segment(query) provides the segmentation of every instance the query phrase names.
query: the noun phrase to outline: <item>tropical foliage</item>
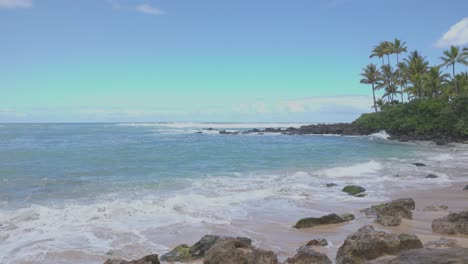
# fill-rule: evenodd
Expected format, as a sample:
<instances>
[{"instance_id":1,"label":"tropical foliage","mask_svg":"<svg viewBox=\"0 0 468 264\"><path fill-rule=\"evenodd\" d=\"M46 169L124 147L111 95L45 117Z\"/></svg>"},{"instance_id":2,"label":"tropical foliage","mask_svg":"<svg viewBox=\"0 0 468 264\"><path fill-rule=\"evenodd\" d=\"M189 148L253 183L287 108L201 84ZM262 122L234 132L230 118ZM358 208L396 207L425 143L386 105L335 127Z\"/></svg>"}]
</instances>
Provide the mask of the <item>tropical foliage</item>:
<instances>
[{"instance_id":1,"label":"tropical foliage","mask_svg":"<svg viewBox=\"0 0 468 264\"><path fill-rule=\"evenodd\" d=\"M360 82L371 86L373 97L373 108L376 113L364 114L354 122L359 125L374 130L386 130L390 133L421 135L429 133L468 138L468 74L467 70L468 62L468 47L463 47L452 46L443 52L438 65L430 65L429 61L417 50L412 51L402 58L408 50L405 42L395 38L394 41L383 41L374 47L369 58L378 58L381 63L380 67L372 63L363 68L361 74L362 78ZM392 64L392 56L396 57Z\"/></svg>"}]
</instances>

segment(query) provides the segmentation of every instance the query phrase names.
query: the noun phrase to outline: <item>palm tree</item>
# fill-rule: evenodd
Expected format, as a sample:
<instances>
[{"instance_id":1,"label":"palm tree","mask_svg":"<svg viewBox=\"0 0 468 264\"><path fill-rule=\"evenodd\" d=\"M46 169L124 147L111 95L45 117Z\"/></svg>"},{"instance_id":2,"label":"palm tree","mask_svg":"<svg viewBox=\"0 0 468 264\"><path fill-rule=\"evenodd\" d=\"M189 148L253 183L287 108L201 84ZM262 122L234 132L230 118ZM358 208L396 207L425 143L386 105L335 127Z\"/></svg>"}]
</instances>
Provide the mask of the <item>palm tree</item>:
<instances>
[{"instance_id":1,"label":"palm tree","mask_svg":"<svg viewBox=\"0 0 468 264\"><path fill-rule=\"evenodd\" d=\"M415 96L420 98L423 97L423 75L427 72L428 64L424 56L423 56L417 51L412 51L408 57L403 60L406 65L409 83L413 86L407 87L406 91L411 93Z\"/></svg>"},{"instance_id":2,"label":"palm tree","mask_svg":"<svg viewBox=\"0 0 468 264\"><path fill-rule=\"evenodd\" d=\"M384 65L385 64L384 59L385 52L385 48L382 44L382 42L378 45L374 46L374 47L371 54L369 58L377 57L381 59L382 59L382 65Z\"/></svg>"},{"instance_id":3,"label":"palm tree","mask_svg":"<svg viewBox=\"0 0 468 264\"><path fill-rule=\"evenodd\" d=\"M434 66L429 68L429 70L425 75L424 73L423 79L424 83L423 84L426 91L430 98L434 96L436 97L441 94L442 89L444 85L447 81L449 76L450 75L441 71L440 66Z\"/></svg>"},{"instance_id":4,"label":"palm tree","mask_svg":"<svg viewBox=\"0 0 468 264\"><path fill-rule=\"evenodd\" d=\"M407 52L406 42L402 42L397 38L395 38L393 44L393 53L396 54L397 61L397 65L399 68L400 64L399 59L399 54L406 52ZM402 80L399 80L400 90L401 99L402 103L404 102L403 99L403 89ZM398 72L398 78L401 79L401 69L399 69Z\"/></svg>"},{"instance_id":5,"label":"palm tree","mask_svg":"<svg viewBox=\"0 0 468 264\"><path fill-rule=\"evenodd\" d=\"M383 105L384 107L385 102L380 98L378 100L377 98L376 104L379 109L382 109Z\"/></svg>"},{"instance_id":6,"label":"palm tree","mask_svg":"<svg viewBox=\"0 0 468 264\"><path fill-rule=\"evenodd\" d=\"M459 93L459 88L455 79L455 64L460 63L467 65L468 63L468 56L465 56L465 52L460 52L460 51L459 47L455 46L452 45L449 50L446 50L442 53L445 55L440 57L440 59L444 62L440 65L442 66L446 66L447 67L452 66L452 78L453 78L455 82L455 87L458 95Z\"/></svg>"},{"instance_id":7,"label":"palm tree","mask_svg":"<svg viewBox=\"0 0 468 264\"><path fill-rule=\"evenodd\" d=\"M385 65L381 67L381 77L378 83L377 84L377 89L385 89L386 93L383 97L388 97L388 102L393 102L393 98L394 92L390 93L387 92L395 90L397 81L397 74L390 65Z\"/></svg>"},{"instance_id":8,"label":"palm tree","mask_svg":"<svg viewBox=\"0 0 468 264\"><path fill-rule=\"evenodd\" d=\"M367 84L372 84L373 100L375 112L377 112L376 100L375 95L375 86L376 82L380 79L380 73L375 64L368 64L362 71L361 76L365 78L360 80L360 83Z\"/></svg>"},{"instance_id":9,"label":"palm tree","mask_svg":"<svg viewBox=\"0 0 468 264\"><path fill-rule=\"evenodd\" d=\"M461 58L462 56L462 63L467 66L468 66L468 47L464 47L466 48L463 48Z\"/></svg>"}]
</instances>

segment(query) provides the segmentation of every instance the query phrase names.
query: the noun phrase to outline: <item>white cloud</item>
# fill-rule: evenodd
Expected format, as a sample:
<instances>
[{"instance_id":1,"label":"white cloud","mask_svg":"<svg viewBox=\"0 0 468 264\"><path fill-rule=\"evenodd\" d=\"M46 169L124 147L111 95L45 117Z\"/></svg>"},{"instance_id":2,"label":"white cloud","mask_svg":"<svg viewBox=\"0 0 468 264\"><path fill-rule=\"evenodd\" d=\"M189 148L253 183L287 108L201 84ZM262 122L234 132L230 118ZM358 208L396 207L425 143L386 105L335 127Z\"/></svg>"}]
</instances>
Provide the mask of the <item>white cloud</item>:
<instances>
[{"instance_id":1,"label":"white cloud","mask_svg":"<svg viewBox=\"0 0 468 264\"><path fill-rule=\"evenodd\" d=\"M0 0L0 8L10 9L19 8L31 8L32 6L32 0Z\"/></svg>"},{"instance_id":2,"label":"white cloud","mask_svg":"<svg viewBox=\"0 0 468 264\"><path fill-rule=\"evenodd\" d=\"M362 113L369 111L372 104L372 98L368 96L359 96L349 95L347 96L322 96L314 97L292 100L288 100L280 103L279 106L280 111L284 111L296 113L307 112L330 112L334 109L338 112L343 110L343 112L350 111Z\"/></svg>"},{"instance_id":3,"label":"white cloud","mask_svg":"<svg viewBox=\"0 0 468 264\"><path fill-rule=\"evenodd\" d=\"M136 5L136 10L143 13L154 15L163 15L164 13L163 11L158 8L152 6L148 4L142 4L137 6Z\"/></svg>"},{"instance_id":4,"label":"white cloud","mask_svg":"<svg viewBox=\"0 0 468 264\"><path fill-rule=\"evenodd\" d=\"M445 47L452 45L463 45L468 44L468 17L465 17L455 24L451 26L449 30L435 43L435 46L440 48Z\"/></svg>"}]
</instances>

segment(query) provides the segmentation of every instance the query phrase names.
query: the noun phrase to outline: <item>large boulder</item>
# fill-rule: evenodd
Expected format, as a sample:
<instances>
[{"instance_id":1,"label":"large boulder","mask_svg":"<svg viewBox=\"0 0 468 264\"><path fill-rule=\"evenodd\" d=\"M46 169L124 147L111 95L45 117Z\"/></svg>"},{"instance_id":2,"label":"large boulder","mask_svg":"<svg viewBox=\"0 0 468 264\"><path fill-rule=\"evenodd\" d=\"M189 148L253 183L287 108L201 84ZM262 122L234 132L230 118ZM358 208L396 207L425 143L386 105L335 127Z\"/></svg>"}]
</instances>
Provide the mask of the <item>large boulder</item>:
<instances>
[{"instance_id":1,"label":"large boulder","mask_svg":"<svg viewBox=\"0 0 468 264\"><path fill-rule=\"evenodd\" d=\"M415 210L415 201L411 198L403 198L395 200L386 203L376 205L362 210L360 211L368 216L376 216L376 222L381 224L385 226L397 226L401 224L401 218L412 219L412 214L411 210Z\"/></svg>"},{"instance_id":2,"label":"large boulder","mask_svg":"<svg viewBox=\"0 0 468 264\"><path fill-rule=\"evenodd\" d=\"M366 191L366 189L360 186L354 185L348 185L343 188L342 191L348 193L350 195L356 195L358 194Z\"/></svg>"},{"instance_id":3,"label":"large boulder","mask_svg":"<svg viewBox=\"0 0 468 264\"><path fill-rule=\"evenodd\" d=\"M331 214L316 218L317 217L312 217L300 219L293 227L298 229L305 228L313 227L319 225L334 224L341 223L349 221L354 220L354 215L350 214L345 214L339 215L332 213L334 214Z\"/></svg>"},{"instance_id":4,"label":"large boulder","mask_svg":"<svg viewBox=\"0 0 468 264\"><path fill-rule=\"evenodd\" d=\"M158 259L158 255L156 254L152 254L154 255L149 255L142 258L138 260L128 261L122 259L118 259L108 260L103 264L160 264L160 263Z\"/></svg>"},{"instance_id":5,"label":"large boulder","mask_svg":"<svg viewBox=\"0 0 468 264\"><path fill-rule=\"evenodd\" d=\"M372 226L368 225L361 228L356 232L348 236L345 240L343 244L339 249L337 253L336 262L338 264L355 264L364 263L369 260L372 260L385 255L396 255L403 251L423 247L422 242L415 235L405 234L391 234L380 231L376 231Z\"/></svg>"},{"instance_id":6,"label":"large boulder","mask_svg":"<svg viewBox=\"0 0 468 264\"><path fill-rule=\"evenodd\" d=\"M296 255L293 257L286 260L285 264L332 264L331 260L324 254L317 252L311 248L307 246L302 246L304 247L299 248Z\"/></svg>"},{"instance_id":7,"label":"large boulder","mask_svg":"<svg viewBox=\"0 0 468 264\"><path fill-rule=\"evenodd\" d=\"M181 244L169 252L165 254L160 257L161 261L172 262L178 261L177 262L189 261L193 258L189 251L190 247L189 246L185 244Z\"/></svg>"},{"instance_id":8,"label":"large boulder","mask_svg":"<svg viewBox=\"0 0 468 264\"><path fill-rule=\"evenodd\" d=\"M218 239L205 254L203 264L240 264L238 263L246 264L277 264L278 262L277 257L274 252L256 248L251 245L251 240L246 238L232 238L224 237Z\"/></svg>"},{"instance_id":9,"label":"large boulder","mask_svg":"<svg viewBox=\"0 0 468 264\"><path fill-rule=\"evenodd\" d=\"M429 248L422 248L410 250L403 252L395 258L384 262L380 262L383 264L464 264L468 263L468 249L464 248L433 249Z\"/></svg>"},{"instance_id":10,"label":"large boulder","mask_svg":"<svg viewBox=\"0 0 468 264\"><path fill-rule=\"evenodd\" d=\"M190 247L189 251L192 256L195 257L202 257L220 237L221 236L211 235L204 235L200 240Z\"/></svg>"},{"instance_id":11,"label":"large boulder","mask_svg":"<svg viewBox=\"0 0 468 264\"><path fill-rule=\"evenodd\" d=\"M443 218L432 220L432 231L437 233L446 234L461 234L468 235L468 211L464 211L459 213L451 213Z\"/></svg>"}]
</instances>

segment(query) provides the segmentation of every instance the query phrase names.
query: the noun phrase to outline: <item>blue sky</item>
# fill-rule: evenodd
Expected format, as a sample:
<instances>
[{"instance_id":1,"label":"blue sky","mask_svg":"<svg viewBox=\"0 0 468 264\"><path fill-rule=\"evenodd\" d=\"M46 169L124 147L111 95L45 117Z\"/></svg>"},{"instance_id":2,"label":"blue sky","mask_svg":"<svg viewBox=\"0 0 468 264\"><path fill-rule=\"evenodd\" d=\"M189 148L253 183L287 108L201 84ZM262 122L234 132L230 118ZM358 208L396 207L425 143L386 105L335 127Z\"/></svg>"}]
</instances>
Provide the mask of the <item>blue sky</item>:
<instances>
[{"instance_id":1,"label":"blue sky","mask_svg":"<svg viewBox=\"0 0 468 264\"><path fill-rule=\"evenodd\" d=\"M203 121L272 122L350 121L362 113L371 110L370 88L359 84L361 68L372 61L368 58L372 46L383 40L391 40L396 37L406 41L410 50L418 49L434 64L439 63L438 57L449 44L464 45L468 44L468 1L448 1L294 0L244 0L230 1L208 0L187 1L177 0L0 0L0 122L94 122Z\"/></svg>"}]
</instances>

